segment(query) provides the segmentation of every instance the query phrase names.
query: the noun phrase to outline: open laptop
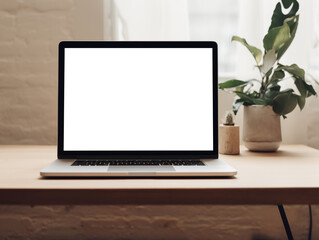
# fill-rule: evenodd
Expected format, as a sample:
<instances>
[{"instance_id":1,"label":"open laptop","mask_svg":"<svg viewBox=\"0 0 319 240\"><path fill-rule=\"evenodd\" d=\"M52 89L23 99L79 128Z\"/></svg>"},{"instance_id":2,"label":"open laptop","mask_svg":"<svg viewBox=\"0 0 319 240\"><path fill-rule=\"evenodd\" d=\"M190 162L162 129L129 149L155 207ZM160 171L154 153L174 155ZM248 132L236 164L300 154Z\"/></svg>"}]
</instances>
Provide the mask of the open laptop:
<instances>
[{"instance_id":1,"label":"open laptop","mask_svg":"<svg viewBox=\"0 0 319 240\"><path fill-rule=\"evenodd\" d=\"M40 171L43 177L84 177L171 176L233 176L238 172L226 163L218 159L217 60L217 44L213 42L68 42L59 43L59 83L58 106L58 159Z\"/></svg>"}]
</instances>

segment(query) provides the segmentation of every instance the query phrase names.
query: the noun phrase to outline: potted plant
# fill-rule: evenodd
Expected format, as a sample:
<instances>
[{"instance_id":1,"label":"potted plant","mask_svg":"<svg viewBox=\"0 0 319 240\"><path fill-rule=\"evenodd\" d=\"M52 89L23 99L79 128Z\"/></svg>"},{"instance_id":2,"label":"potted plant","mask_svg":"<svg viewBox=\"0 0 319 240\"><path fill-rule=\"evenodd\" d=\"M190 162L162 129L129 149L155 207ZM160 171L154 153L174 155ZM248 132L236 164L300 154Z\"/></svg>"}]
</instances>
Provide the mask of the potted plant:
<instances>
[{"instance_id":1,"label":"potted plant","mask_svg":"<svg viewBox=\"0 0 319 240\"><path fill-rule=\"evenodd\" d=\"M280 116L286 119L286 115L295 109L298 104L301 111L305 106L306 98L317 94L313 87L305 78L305 71L296 64L288 65L281 64L280 60L294 39L298 25L299 17L299 4L297 0L282 0L282 4L278 2L273 13L270 26L267 33L263 39L263 43L264 51L248 44L246 40L237 36L232 36L232 41L236 41L241 43L247 48L254 58L256 62L256 66L260 73L260 79L241 80L233 79L219 84L219 88L234 93L236 97L233 103L233 111L235 115L242 104L244 107L244 115L243 138L245 146L250 150L255 151L277 151L281 141ZM283 89L281 85L282 81L288 81L296 87ZM286 9L290 9L287 15L282 12L282 6Z\"/></svg>"},{"instance_id":2,"label":"potted plant","mask_svg":"<svg viewBox=\"0 0 319 240\"><path fill-rule=\"evenodd\" d=\"M219 127L219 152L222 154L232 155L236 155L240 153L239 142L239 126L235 125L234 120L233 113L229 111L230 112L226 112L223 122Z\"/></svg>"}]
</instances>

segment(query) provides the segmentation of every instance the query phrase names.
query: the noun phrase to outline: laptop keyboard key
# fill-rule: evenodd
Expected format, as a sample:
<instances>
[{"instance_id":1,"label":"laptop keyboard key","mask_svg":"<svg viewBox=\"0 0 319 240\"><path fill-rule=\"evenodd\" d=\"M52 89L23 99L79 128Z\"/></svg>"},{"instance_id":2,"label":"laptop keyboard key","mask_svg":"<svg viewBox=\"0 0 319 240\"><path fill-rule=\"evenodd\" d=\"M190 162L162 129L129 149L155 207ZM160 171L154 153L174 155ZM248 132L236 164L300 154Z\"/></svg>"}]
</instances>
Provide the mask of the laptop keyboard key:
<instances>
[{"instance_id":1,"label":"laptop keyboard key","mask_svg":"<svg viewBox=\"0 0 319 240\"><path fill-rule=\"evenodd\" d=\"M184 166L205 166L205 165L202 161L198 160L191 159L175 160L176 159L170 160L161 160L155 159L157 160L77 160L71 165L74 166L109 166L107 165L114 166L131 166L129 165L136 166L157 166L163 165Z\"/></svg>"}]
</instances>

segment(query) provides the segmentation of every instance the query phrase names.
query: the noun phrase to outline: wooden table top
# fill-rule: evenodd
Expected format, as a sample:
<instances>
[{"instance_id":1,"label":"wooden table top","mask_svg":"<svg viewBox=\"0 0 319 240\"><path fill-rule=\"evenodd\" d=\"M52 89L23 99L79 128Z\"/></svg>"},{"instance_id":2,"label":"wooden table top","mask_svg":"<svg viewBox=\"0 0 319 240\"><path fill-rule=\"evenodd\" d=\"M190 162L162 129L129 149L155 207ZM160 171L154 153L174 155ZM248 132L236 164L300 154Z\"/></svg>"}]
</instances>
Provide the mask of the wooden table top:
<instances>
[{"instance_id":1,"label":"wooden table top","mask_svg":"<svg viewBox=\"0 0 319 240\"><path fill-rule=\"evenodd\" d=\"M250 152L242 148L241 155L234 156L226 155L219 155L222 159L238 170L237 176L233 178L98 178L45 179L40 177L39 171L56 158L56 146L0 146L0 204L309 204L319 204L319 150L301 145L283 145L277 153L262 153Z\"/></svg>"}]
</instances>

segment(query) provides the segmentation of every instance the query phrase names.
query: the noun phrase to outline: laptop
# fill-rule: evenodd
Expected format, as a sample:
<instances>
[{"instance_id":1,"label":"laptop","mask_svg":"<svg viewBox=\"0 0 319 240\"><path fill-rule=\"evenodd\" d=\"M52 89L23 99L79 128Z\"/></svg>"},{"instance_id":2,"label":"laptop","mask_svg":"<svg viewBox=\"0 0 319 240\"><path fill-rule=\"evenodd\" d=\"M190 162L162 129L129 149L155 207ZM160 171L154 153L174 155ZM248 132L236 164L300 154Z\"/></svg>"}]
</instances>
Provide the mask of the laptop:
<instances>
[{"instance_id":1,"label":"laptop","mask_svg":"<svg viewBox=\"0 0 319 240\"><path fill-rule=\"evenodd\" d=\"M149 176L153 177L206 176L233 176L238 172L226 163L218 158L218 141L217 44L212 42L108 42L64 41L59 44L59 78L58 101L58 144L57 159L41 170L40 175L46 177L140 177Z\"/></svg>"}]
</instances>

